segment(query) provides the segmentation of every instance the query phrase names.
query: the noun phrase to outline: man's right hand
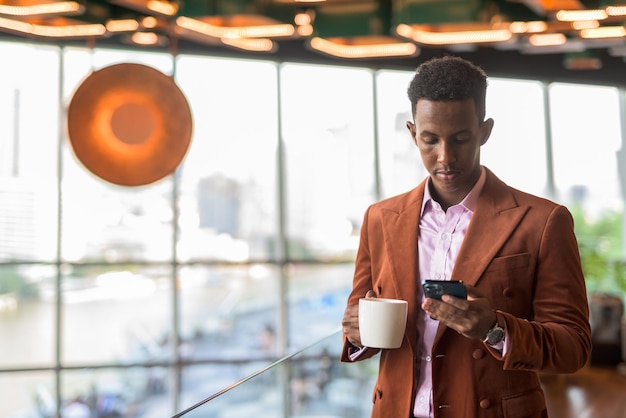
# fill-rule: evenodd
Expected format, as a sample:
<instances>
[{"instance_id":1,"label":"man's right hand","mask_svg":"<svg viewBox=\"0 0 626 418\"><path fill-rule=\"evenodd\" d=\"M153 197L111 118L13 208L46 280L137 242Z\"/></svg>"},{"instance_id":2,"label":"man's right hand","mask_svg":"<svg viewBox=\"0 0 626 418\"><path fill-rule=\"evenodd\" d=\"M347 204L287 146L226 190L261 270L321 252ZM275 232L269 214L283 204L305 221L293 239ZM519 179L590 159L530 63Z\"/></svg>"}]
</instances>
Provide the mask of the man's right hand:
<instances>
[{"instance_id":1,"label":"man's right hand","mask_svg":"<svg viewBox=\"0 0 626 418\"><path fill-rule=\"evenodd\" d=\"M346 307L342 321L343 333L347 338L350 343L358 347L362 347L360 339L359 323L358 316L358 311L359 309L358 304ZM365 296L365 298L374 298L376 297L375 293L370 289Z\"/></svg>"}]
</instances>

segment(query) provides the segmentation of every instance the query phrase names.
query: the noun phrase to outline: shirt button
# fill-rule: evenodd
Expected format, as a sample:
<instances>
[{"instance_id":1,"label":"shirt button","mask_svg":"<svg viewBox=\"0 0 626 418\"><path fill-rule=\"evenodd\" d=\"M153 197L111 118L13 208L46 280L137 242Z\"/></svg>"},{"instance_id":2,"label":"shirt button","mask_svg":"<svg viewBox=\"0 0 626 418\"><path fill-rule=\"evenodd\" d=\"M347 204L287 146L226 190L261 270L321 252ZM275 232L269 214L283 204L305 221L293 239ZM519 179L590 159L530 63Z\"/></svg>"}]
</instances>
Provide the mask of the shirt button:
<instances>
[{"instance_id":1,"label":"shirt button","mask_svg":"<svg viewBox=\"0 0 626 418\"><path fill-rule=\"evenodd\" d=\"M426 356L425 359L425 361L430 362L431 360L431 356Z\"/></svg>"},{"instance_id":2,"label":"shirt button","mask_svg":"<svg viewBox=\"0 0 626 418\"><path fill-rule=\"evenodd\" d=\"M446 238L448 237L446 233L442 233L441 235L441 239L444 240L448 239Z\"/></svg>"},{"instance_id":3,"label":"shirt button","mask_svg":"<svg viewBox=\"0 0 626 418\"><path fill-rule=\"evenodd\" d=\"M425 401L425 399L422 395L420 398L419 396L419 401L420 403L424 403Z\"/></svg>"},{"instance_id":4,"label":"shirt button","mask_svg":"<svg viewBox=\"0 0 626 418\"><path fill-rule=\"evenodd\" d=\"M484 351L480 349L475 349L472 354L473 358L477 360L483 358L484 354Z\"/></svg>"},{"instance_id":5,"label":"shirt button","mask_svg":"<svg viewBox=\"0 0 626 418\"><path fill-rule=\"evenodd\" d=\"M441 277L441 274L440 273L436 273L435 276L435 277L438 281Z\"/></svg>"}]
</instances>

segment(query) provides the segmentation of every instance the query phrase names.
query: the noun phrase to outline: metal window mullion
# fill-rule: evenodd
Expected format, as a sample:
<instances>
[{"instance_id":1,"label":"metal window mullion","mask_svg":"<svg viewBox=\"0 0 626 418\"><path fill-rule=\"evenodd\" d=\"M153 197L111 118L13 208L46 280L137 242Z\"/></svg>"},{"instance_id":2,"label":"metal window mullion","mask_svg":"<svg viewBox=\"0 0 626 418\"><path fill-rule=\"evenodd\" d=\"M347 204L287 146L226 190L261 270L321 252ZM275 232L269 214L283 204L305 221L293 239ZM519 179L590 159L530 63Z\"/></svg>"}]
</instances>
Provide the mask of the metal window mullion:
<instances>
[{"instance_id":1,"label":"metal window mullion","mask_svg":"<svg viewBox=\"0 0 626 418\"><path fill-rule=\"evenodd\" d=\"M551 117L550 100L549 83L543 81L542 85L544 112L545 142L546 156L546 189L547 197L551 199L556 199L556 189L554 177L554 160L553 147L552 126Z\"/></svg>"},{"instance_id":2,"label":"metal window mullion","mask_svg":"<svg viewBox=\"0 0 626 418\"><path fill-rule=\"evenodd\" d=\"M179 189L178 187L180 175L181 165L179 165L174 172L172 176L172 231L172 251L171 274L170 284L172 288L171 295L172 310L171 323L173 338L170 339L170 358L174 358L174 366L169 368L169 373L172 390L170 391L171 401L173 408L173 414L180 409L180 397L182 386L182 360L179 348L180 344L180 301L179 286L177 286L177 281L179 268L177 254L177 243L179 235L178 227L180 214L178 208ZM172 59L173 67L171 76L174 81L176 78L177 62L176 55L172 54Z\"/></svg>"},{"instance_id":3,"label":"metal window mullion","mask_svg":"<svg viewBox=\"0 0 626 418\"><path fill-rule=\"evenodd\" d=\"M373 108L372 106L373 116L372 114L373 122L373 131L374 163L374 184L375 200L377 201L382 199L382 194L380 162L380 145L378 111L378 89L377 70L372 73Z\"/></svg>"},{"instance_id":4,"label":"metal window mullion","mask_svg":"<svg viewBox=\"0 0 626 418\"><path fill-rule=\"evenodd\" d=\"M276 64L277 88L277 152L276 165L277 173L277 215L278 229L277 233L278 243L276 247L276 256L279 267L278 295L277 330L276 336L278 345L278 356L282 357L286 355L288 347L288 291L289 287L287 269L289 258L286 227L287 212L286 203L286 174L285 147L283 135L282 114L281 74L282 64ZM282 410L283 418L288 418L291 410L291 400L289 383L291 374L289 365L278 368L277 378L283 406Z\"/></svg>"},{"instance_id":5,"label":"metal window mullion","mask_svg":"<svg viewBox=\"0 0 626 418\"><path fill-rule=\"evenodd\" d=\"M626 162L623 157L626 153L626 89L623 87L618 87L618 106L620 125L620 147L617 153L617 164L623 165L617 167L620 191L621 191L622 203L626 198L626 167L623 166ZM626 211L623 210L622 221L622 254L626 259Z\"/></svg>"},{"instance_id":6,"label":"metal window mullion","mask_svg":"<svg viewBox=\"0 0 626 418\"><path fill-rule=\"evenodd\" d=\"M282 117L281 72L282 65L278 64L276 68L277 86L277 127L278 131L277 146L277 201L277 214L278 228L277 235L278 245L275 247L277 252L276 257L279 267L279 275L278 292L279 304L277 337L278 341L278 355L282 356L286 354L288 345L287 297L288 289L286 266L289 260L286 227L287 212L286 203L286 186L285 151L283 133Z\"/></svg>"},{"instance_id":7,"label":"metal window mullion","mask_svg":"<svg viewBox=\"0 0 626 418\"><path fill-rule=\"evenodd\" d=\"M61 258L62 250L61 246L62 238L62 213L63 208L62 197L63 155L63 143L65 135L64 123L66 119L66 109L64 97L64 46L59 49L58 85L59 123L58 129L57 144L57 221L56 264L56 285L55 318L55 385L56 407L56 415L61 416L62 395L61 390L61 374L62 366L61 359L62 343L61 339L62 335L62 278L61 269L62 263Z\"/></svg>"}]
</instances>

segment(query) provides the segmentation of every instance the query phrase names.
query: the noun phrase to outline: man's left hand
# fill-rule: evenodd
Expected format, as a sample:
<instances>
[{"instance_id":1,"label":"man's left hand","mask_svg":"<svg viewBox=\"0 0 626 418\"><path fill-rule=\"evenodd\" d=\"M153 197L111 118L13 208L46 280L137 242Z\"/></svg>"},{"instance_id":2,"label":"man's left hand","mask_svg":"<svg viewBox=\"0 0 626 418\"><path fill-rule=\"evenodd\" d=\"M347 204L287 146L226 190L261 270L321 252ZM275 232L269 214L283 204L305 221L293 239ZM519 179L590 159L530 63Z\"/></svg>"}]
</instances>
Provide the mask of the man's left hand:
<instances>
[{"instance_id":1,"label":"man's left hand","mask_svg":"<svg viewBox=\"0 0 626 418\"><path fill-rule=\"evenodd\" d=\"M465 284L468 296L466 300L447 295L443 295L441 300L426 298L422 305L422 309L432 318L444 323L449 327L468 338L482 340L493 326L496 323L497 317L488 300L478 289L473 286Z\"/></svg>"}]
</instances>

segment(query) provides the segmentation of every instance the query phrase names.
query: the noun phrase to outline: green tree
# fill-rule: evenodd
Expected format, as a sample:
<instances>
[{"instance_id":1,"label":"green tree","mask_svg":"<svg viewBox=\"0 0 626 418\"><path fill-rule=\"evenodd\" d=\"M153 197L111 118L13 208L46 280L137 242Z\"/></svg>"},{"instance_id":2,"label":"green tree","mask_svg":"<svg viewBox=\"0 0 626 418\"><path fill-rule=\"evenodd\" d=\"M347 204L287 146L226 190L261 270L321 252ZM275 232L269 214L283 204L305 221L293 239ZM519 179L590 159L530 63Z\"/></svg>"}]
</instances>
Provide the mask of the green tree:
<instances>
[{"instance_id":1,"label":"green tree","mask_svg":"<svg viewBox=\"0 0 626 418\"><path fill-rule=\"evenodd\" d=\"M626 295L626 266L623 257L623 232L622 224L623 220L622 213L618 211L611 211L594 220L589 219L581 208L577 206L571 209L575 224L575 232L577 237L583 270L589 292L599 292L616 293L616 290Z\"/></svg>"}]
</instances>

